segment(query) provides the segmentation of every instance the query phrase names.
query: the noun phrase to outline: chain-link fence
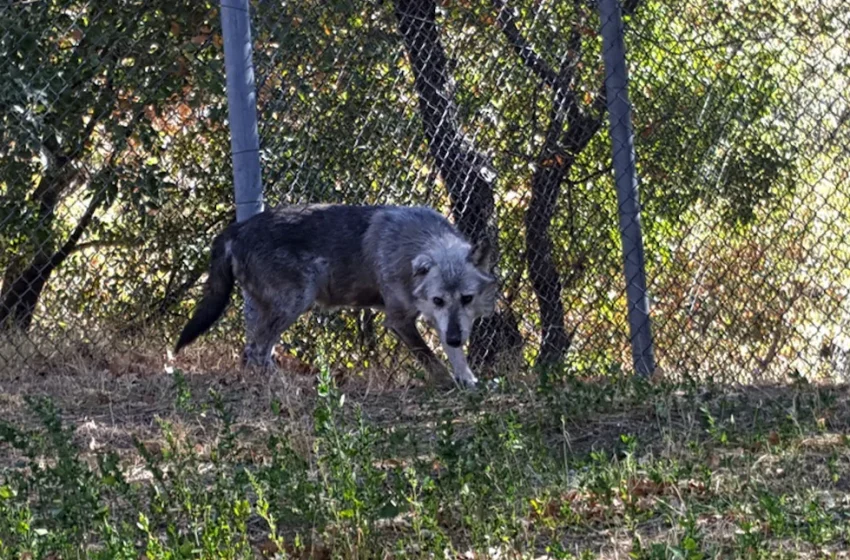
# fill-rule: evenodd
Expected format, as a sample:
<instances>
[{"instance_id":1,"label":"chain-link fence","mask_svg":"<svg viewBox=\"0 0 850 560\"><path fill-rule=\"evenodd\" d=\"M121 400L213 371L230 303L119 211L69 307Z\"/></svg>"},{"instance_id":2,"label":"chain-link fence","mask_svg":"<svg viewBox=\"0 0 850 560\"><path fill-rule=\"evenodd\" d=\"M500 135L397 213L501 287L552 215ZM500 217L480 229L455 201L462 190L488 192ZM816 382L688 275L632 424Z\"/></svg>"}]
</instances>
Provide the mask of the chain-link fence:
<instances>
[{"instance_id":1,"label":"chain-link fence","mask_svg":"<svg viewBox=\"0 0 850 560\"><path fill-rule=\"evenodd\" d=\"M266 204L316 202L428 204L444 212L469 236L487 235L498 244L499 311L477 329L469 349L476 367L554 365L587 376L632 366L619 215L613 168L598 4L531 0L330 2L256 0L250 4L262 168ZM797 375L847 378L850 266L846 238L850 197L850 18L841 0L757 2L702 0L686 4L628 0L622 3L646 267L657 364L668 374L747 380ZM13 369L39 368L81 356L105 368L112 359L143 361L145 352L165 353L199 297L211 239L233 218L232 170L219 4L190 0L55 1L11 2L0 8L2 139L0 230L0 362ZM409 357L372 311L307 315L282 337L289 351L311 361L321 352L339 366L395 368ZM243 336L239 297L206 343L228 346Z\"/></svg>"}]
</instances>

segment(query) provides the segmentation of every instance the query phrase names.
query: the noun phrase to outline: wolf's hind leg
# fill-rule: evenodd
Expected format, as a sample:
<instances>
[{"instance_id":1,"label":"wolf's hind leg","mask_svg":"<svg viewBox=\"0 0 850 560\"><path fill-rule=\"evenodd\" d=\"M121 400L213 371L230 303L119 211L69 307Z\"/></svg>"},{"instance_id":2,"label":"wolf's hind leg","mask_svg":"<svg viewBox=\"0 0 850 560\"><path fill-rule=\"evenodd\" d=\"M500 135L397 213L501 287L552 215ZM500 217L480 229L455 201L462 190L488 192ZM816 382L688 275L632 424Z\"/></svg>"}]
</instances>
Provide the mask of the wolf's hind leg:
<instances>
[{"instance_id":1,"label":"wolf's hind leg","mask_svg":"<svg viewBox=\"0 0 850 560\"><path fill-rule=\"evenodd\" d=\"M262 369L275 369L272 353L274 347L280 339L281 334L293 324L300 314L278 309L271 312L260 312L255 325L249 334L249 338L243 353L243 365L247 367L258 367Z\"/></svg>"},{"instance_id":2,"label":"wolf's hind leg","mask_svg":"<svg viewBox=\"0 0 850 560\"><path fill-rule=\"evenodd\" d=\"M274 347L279 341L281 334L312 306L316 299L322 271L315 266L305 267L299 276L290 278L284 285L272 284L265 286L257 292L265 296L265 301L257 301L257 314L256 321L248 327L248 339L243 354L243 366L257 366L263 368L276 369L271 355ZM322 263L312 263L317 265Z\"/></svg>"}]
</instances>

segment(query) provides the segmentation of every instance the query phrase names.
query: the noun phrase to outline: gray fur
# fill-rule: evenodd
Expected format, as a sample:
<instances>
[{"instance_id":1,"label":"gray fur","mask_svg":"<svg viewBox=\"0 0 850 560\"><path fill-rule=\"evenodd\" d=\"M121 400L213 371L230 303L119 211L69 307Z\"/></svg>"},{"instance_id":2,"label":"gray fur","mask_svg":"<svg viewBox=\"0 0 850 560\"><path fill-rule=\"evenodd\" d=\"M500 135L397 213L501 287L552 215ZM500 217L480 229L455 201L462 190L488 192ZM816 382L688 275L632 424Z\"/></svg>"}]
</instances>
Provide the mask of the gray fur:
<instances>
[{"instance_id":1,"label":"gray fur","mask_svg":"<svg viewBox=\"0 0 850 560\"><path fill-rule=\"evenodd\" d=\"M227 280L230 272L256 306L258 318L249 330L243 362L247 365L271 366L271 353L281 334L315 304L324 307L365 307L384 310L386 326L407 345L421 364L436 378L450 379L447 371L421 337L415 323L420 315L436 329L454 371L454 380L469 387L478 383L467 363L464 347L475 319L494 313L497 283L490 273L490 246L485 242L472 246L444 216L427 207L322 205L306 205L270 209L244 222L230 225L215 241L210 273L204 296L181 335L174 352L178 352L212 326L227 305L234 282Z\"/></svg>"}]
</instances>

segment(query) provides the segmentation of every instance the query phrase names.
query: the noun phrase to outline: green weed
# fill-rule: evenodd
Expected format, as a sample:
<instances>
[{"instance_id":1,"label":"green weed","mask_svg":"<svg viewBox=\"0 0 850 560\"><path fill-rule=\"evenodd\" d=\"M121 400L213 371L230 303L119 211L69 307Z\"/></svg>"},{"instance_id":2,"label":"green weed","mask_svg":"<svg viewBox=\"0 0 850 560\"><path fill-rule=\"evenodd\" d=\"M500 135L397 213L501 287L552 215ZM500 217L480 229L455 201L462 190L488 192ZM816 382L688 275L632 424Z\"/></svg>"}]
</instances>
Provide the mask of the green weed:
<instances>
[{"instance_id":1,"label":"green weed","mask_svg":"<svg viewBox=\"0 0 850 560\"><path fill-rule=\"evenodd\" d=\"M465 555L521 557L586 558L616 554L637 559L742 557L753 558L791 557L839 552L850 537L850 508L844 487L850 458L845 432L850 424L847 389L805 386L747 391L711 387L710 394L691 385L657 385L618 378L589 383L553 376L545 388L502 387L492 392L422 396L420 417L379 421L366 402L355 402L337 387L327 367L316 378L315 400L308 423L296 430L275 400L269 413L275 420L261 446L237 422L224 394L213 391L199 398L178 371L173 376L174 417L160 419L157 443L136 441L132 458L107 449L91 452L49 398L27 399L33 423L0 422L0 558L188 559L288 557L385 558L461 557ZM174 421L202 421L208 426L201 435L188 436Z\"/></svg>"}]
</instances>

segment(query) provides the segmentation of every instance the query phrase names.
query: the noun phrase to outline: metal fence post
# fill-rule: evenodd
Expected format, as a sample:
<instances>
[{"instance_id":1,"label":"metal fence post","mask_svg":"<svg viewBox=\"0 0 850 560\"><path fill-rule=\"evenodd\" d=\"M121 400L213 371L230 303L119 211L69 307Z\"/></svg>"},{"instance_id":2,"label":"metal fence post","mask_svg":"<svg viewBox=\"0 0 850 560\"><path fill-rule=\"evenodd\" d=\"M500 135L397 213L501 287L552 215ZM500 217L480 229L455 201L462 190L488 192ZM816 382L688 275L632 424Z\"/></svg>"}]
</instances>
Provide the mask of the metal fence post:
<instances>
[{"instance_id":1,"label":"metal fence post","mask_svg":"<svg viewBox=\"0 0 850 560\"><path fill-rule=\"evenodd\" d=\"M639 196L635 162L631 109L628 93L628 82L620 0L599 0L607 101L613 162L619 210L619 217L628 305L628 316L634 367L637 375L651 376L655 369L655 362L646 282L644 250L641 229Z\"/></svg>"},{"instance_id":2,"label":"metal fence post","mask_svg":"<svg viewBox=\"0 0 850 560\"><path fill-rule=\"evenodd\" d=\"M262 211L264 206L259 151L259 138L257 118L255 78L254 73L249 0L220 0L224 49L226 81L236 212L237 221L241 222ZM256 319L256 308L243 291L246 328L250 331Z\"/></svg>"}]
</instances>

